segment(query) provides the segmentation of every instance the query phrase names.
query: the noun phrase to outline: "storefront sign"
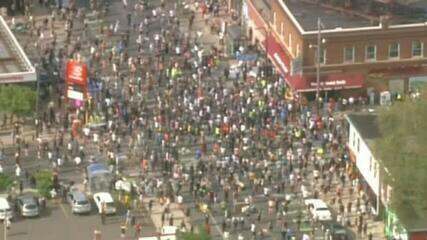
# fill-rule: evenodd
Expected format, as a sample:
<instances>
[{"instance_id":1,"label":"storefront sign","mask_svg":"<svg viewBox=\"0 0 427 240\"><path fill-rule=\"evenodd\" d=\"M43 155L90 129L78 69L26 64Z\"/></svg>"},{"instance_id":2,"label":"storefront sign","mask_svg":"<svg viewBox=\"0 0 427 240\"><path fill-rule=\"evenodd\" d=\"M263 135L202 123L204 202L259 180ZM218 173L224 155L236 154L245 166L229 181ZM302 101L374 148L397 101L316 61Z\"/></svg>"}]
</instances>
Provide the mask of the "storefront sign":
<instances>
[{"instance_id":1,"label":"storefront sign","mask_svg":"<svg viewBox=\"0 0 427 240\"><path fill-rule=\"evenodd\" d=\"M319 88L321 91L328 90L353 89L351 88L361 88L364 86L365 78L363 74L329 74L325 76L321 76L319 83ZM297 76L290 76L288 81L293 89L299 92L309 92L317 90L317 80L315 76L295 75Z\"/></svg>"},{"instance_id":2,"label":"storefront sign","mask_svg":"<svg viewBox=\"0 0 427 240\"><path fill-rule=\"evenodd\" d=\"M331 80L333 81L328 81L320 82L320 84L318 84L322 87L327 86L342 86L346 85L347 81L345 80ZM317 82L312 82L309 84L313 87L317 87Z\"/></svg>"},{"instance_id":3,"label":"storefront sign","mask_svg":"<svg viewBox=\"0 0 427 240\"><path fill-rule=\"evenodd\" d=\"M269 35L266 39L265 43L265 50L266 48L268 54L272 60L275 64L279 71L283 76L287 76L289 74L290 64L290 58L280 44L281 43L278 43L273 35Z\"/></svg>"},{"instance_id":4,"label":"storefront sign","mask_svg":"<svg viewBox=\"0 0 427 240\"><path fill-rule=\"evenodd\" d=\"M76 84L85 86L87 83L87 65L73 60L69 60L67 64L67 70L66 68L67 76L66 74L68 84Z\"/></svg>"}]
</instances>

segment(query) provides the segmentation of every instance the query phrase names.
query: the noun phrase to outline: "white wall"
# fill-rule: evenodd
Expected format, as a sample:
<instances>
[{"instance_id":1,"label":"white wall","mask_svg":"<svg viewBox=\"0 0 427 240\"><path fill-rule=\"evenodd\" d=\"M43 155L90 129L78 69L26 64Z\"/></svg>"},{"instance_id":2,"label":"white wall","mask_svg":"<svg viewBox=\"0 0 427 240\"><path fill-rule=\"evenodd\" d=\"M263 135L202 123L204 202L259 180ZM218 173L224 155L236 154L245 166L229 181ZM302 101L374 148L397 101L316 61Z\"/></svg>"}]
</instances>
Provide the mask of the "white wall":
<instances>
[{"instance_id":1,"label":"white wall","mask_svg":"<svg viewBox=\"0 0 427 240\"><path fill-rule=\"evenodd\" d=\"M377 196L380 194L379 188L380 184L379 169L379 165L373 156L371 151L368 146L357 131L354 126L350 123L349 139L348 145L350 149L356 157L356 165L362 175L373 191Z\"/></svg>"}]
</instances>

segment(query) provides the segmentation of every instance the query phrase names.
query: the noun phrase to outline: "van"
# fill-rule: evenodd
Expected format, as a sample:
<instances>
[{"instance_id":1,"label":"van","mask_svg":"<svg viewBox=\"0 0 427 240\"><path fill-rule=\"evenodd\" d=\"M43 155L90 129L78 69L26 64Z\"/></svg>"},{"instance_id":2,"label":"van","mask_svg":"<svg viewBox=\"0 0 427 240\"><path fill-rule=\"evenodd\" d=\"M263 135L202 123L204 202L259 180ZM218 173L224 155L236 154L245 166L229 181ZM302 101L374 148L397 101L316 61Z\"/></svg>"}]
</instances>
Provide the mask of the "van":
<instances>
[{"instance_id":1,"label":"van","mask_svg":"<svg viewBox=\"0 0 427 240\"><path fill-rule=\"evenodd\" d=\"M2 197L0 197L0 220L2 220L6 219L6 215L8 219L12 219L13 217L13 213L9 203L6 198Z\"/></svg>"}]
</instances>

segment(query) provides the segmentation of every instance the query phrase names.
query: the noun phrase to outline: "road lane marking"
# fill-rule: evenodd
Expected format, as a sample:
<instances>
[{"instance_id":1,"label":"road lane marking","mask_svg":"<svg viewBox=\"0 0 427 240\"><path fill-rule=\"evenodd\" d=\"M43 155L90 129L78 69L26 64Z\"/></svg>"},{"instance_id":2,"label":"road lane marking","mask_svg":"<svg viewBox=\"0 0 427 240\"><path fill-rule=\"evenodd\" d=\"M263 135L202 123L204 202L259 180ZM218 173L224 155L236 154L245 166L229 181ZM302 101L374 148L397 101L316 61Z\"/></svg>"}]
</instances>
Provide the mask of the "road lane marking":
<instances>
[{"instance_id":1,"label":"road lane marking","mask_svg":"<svg viewBox=\"0 0 427 240\"><path fill-rule=\"evenodd\" d=\"M66 218L69 218L69 216L63 204L62 203L58 204L60 205L60 207Z\"/></svg>"}]
</instances>

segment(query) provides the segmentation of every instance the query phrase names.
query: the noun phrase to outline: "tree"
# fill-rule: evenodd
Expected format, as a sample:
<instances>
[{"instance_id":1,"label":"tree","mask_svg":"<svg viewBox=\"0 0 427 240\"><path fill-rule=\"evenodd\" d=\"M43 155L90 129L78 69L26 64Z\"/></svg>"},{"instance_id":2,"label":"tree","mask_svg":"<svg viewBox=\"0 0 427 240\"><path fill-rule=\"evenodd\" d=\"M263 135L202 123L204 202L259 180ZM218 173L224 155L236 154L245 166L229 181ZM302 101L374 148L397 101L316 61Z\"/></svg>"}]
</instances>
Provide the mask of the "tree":
<instances>
[{"instance_id":1,"label":"tree","mask_svg":"<svg viewBox=\"0 0 427 240\"><path fill-rule=\"evenodd\" d=\"M13 180L8 176L2 173L0 175L0 191L3 192L9 190L9 189L13 184Z\"/></svg>"},{"instance_id":2,"label":"tree","mask_svg":"<svg viewBox=\"0 0 427 240\"><path fill-rule=\"evenodd\" d=\"M398 215L400 219L404 221L416 217L414 214L422 214L427 212L427 147L427 136L426 132L427 126L427 98L423 94L421 99L398 102L389 108L381 110L378 118L381 136L375 143L375 152L381 160L381 163L386 170L385 179L388 184L392 187L391 202L391 206Z\"/></svg>"},{"instance_id":3,"label":"tree","mask_svg":"<svg viewBox=\"0 0 427 240\"><path fill-rule=\"evenodd\" d=\"M11 85L5 86L0 86L0 109L5 112L14 114L20 116L26 115L30 113L34 112L37 95L35 91L30 88L25 86Z\"/></svg>"},{"instance_id":4,"label":"tree","mask_svg":"<svg viewBox=\"0 0 427 240\"><path fill-rule=\"evenodd\" d=\"M35 174L36 182L36 187L40 195L47 198L50 198L50 192L53 188L53 177L52 172L51 172L47 170L44 170L39 172Z\"/></svg>"}]
</instances>

